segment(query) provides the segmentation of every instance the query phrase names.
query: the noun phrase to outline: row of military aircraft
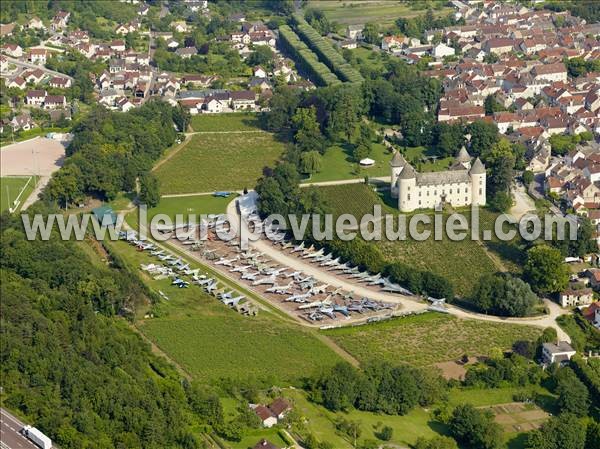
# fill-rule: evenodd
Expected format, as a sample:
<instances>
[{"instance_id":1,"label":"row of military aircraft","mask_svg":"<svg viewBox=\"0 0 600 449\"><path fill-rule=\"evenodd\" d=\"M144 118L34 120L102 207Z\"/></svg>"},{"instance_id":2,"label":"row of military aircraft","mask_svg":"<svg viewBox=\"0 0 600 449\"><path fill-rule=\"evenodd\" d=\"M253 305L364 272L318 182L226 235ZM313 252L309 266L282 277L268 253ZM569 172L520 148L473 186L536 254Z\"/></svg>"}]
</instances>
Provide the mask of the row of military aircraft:
<instances>
[{"instance_id":1,"label":"row of military aircraft","mask_svg":"<svg viewBox=\"0 0 600 449\"><path fill-rule=\"evenodd\" d=\"M236 306L245 299L245 295L240 295L232 290L226 291L221 287L218 280L205 273L200 274L200 268L192 269L189 264L182 257L178 257L164 250L159 248L153 243L138 239L136 235L129 232L121 234L121 238L126 240L131 244L135 246L141 251L146 251L152 256L158 259L159 263L141 264L141 269L149 274L154 276L154 279L172 279L171 285L181 288L187 288L192 284L200 286L206 292L214 296L227 306L232 307ZM160 296L168 300L168 296L161 291L159 291Z\"/></svg>"}]
</instances>

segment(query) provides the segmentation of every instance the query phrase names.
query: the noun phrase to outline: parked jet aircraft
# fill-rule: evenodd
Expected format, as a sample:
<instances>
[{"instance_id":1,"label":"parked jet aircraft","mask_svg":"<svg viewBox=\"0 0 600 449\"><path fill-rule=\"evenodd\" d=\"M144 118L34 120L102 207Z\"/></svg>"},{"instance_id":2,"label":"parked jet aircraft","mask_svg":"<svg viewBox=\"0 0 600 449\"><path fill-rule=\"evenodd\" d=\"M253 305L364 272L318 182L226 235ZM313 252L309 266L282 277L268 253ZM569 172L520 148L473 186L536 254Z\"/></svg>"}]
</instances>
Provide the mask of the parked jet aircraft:
<instances>
[{"instance_id":1,"label":"parked jet aircraft","mask_svg":"<svg viewBox=\"0 0 600 449\"><path fill-rule=\"evenodd\" d=\"M289 284L285 285L276 285L276 284L266 290L266 292L280 294L288 294L290 289L293 287L294 282L292 280Z\"/></svg>"},{"instance_id":2,"label":"parked jet aircraft","mask_svg":"<svg viewBox=\"0 0 600 449\"><path fill-rule=\"evenodd\" d=\"M252 282L253 287L254 286L261 285L270 285L268 284L274 285L276 281L276 277L274 276L270 276L264 278L258 279Z\"/></svg>"}]
</instances>

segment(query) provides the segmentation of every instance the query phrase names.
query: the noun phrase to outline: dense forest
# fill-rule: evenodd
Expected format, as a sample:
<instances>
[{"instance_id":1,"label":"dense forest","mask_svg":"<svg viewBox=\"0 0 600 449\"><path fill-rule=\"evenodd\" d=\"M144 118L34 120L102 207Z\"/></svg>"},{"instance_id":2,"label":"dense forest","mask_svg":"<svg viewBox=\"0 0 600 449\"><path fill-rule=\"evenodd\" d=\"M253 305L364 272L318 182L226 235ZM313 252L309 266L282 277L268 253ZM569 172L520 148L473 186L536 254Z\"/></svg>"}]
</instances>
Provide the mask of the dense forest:
<instances>
[{"instance_id":1,"label":"dense forest","mask_svg":"<svg viewBox=\"0 0 600 449\"><path fill-rule=\"evenodd\" d=\"M19 412L46 432L62 448L196 448L199 444L187 428L193 423L201 423L203 418L193 412L190 405L194 400L193 390L183 384L177 372L162 359L152 354L149 345L127 327L124 319L114 319L115 315L127 315L146 300L144 286L116 266L103 266L93 262L74 241L62 241L55 232L49 241L27 240L19 217L12 217L5 213L1 216L0 265L2 308L2 330L0 361L4 405ZM47 213L53 211L38 202L27 213Z\"/></svg>"},{"instance_id":2,"label":"dense forest","mask_svg":"<svg viewBox=\"0 0 600 449\"><path fill-rule=\"evenodd\" d=\"M164 150L175 142L178 130L183 131L187 126L189 118L180 107L172 107L166 103L158 101L152 101L127 113L113 112L100 107L93 108L89 115L73 128L74 139L67 149L67 156L64 167L54 174L43 194L45 200L53 201L62 206L80 200L86 195L92 195L104 199L112 199L119 191L132 191L135 187L136 178L148 173L153 164L161 155Z\"/></svg>"}]
</instances>

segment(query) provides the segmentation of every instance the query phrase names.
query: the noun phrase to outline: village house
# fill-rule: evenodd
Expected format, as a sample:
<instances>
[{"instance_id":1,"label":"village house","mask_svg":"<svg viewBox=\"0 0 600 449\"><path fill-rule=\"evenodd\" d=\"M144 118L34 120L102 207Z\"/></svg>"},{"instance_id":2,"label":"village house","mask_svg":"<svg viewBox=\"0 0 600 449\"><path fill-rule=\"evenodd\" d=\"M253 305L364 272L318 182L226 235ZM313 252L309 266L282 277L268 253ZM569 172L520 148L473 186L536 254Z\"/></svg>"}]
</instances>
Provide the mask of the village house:
<instances>
[{"instance_id":1,"label":"village house","mask_svg":"<svg viewBox=\"0 0 600 449\"><path fill-rule=\"evenodd\" d=\"M232 91L231 94L231 102L233 110L249 110L254 108L256 99L256 94L252 91Z\"/></svg>"},{"instance_id":2,"label":"village house","mask_svg":"<svg viewBox=\"0 0 600 449\"><path fill-rule=\"evenodd\" d=\"M185 48L180 48L175 51L176 54L182 58L186 59L190 59L192 56L197 54L198 52L196 48L197 47L183 47Z\"/></svg>"},{"instance_id":3,"label":"village house","mask_svg":"<svg viewBox=\"0 0 600 449\"><path fill-rule=\"evenodd\" d=\"M57 88L61 88L63 89L71 87L71 81L69 78L61 77L54 77L50 79L49 83L48 83L50 87Z\"/></svg>"},{"instance_id":4,"label":"village house","mask_svg":"<svg viewBox=\"0 0 600 449\"><path fill-rule=\"evenodd\" d=\"M63 95L47 95L44 100L44 106L43 104L44 109L53 109L64 108L67 106L66 97Z\"/></svg>"},{"instance_id":5,"label":"village house","mask_svg":"<svg viewBox=\"0 0 600 449\"><path fill-rule=\"evenodd\" d=\"M5 43L0 47L2 52L7 55L11 56L15 58L19 58L23 56L23 49L19 45L11 43Z\"/></svg>"},{"instance_id":6,"label":"village house","mask_svg":"<svg viewBox=\"0 0 600 449\"><path fill-rule=\"evenodd\" d=\"M10 125L15 132L20 130L27 131L31 129L36 126L30 116L26 114L16 115L10 122Z\"/></svg>"},{"instance_id":7,"label":"village house","mask_svg":"<svg viewBox=\"0 0 600 449\"><path fill-rule=\"evenodd\" d=\"M26 93L25 99L25 104L33 106L41 107L44 103L47 93L45 90L31 90Z\"/></svg>"},{"instance_id":8,"label":"village house","mask_svg":"<svg viewBox=\"0 0 600 449\"><path fill-rule=\"evenodd\" d=\"M33 63L36 64L45 64L47 60L47 50L45 49L31 48L28 54L28 60Z\"/></svg>"},{"instance_id":9,"label":"village house","mask_svg":"<svg viewBox=\"0 0 600 449\"><path fill-rule=\"evenodd\" d=\"M21 77L18 76L8 81L6 85L7 88L17 88L21 90L25 89L27 84L25 80Z\"/></svg>"},{"instance_id":10,"label":"village house","mask_svg":"<svg viewBox=\"0 0 600 449\"><path fill-rule=\"evenodd\" d=\"M70 12L62 11L58 11L54 17L52 21L52 29L56 31L67 27L68 22L70 18L71 13Z\"/></svg>"},{"instance_id":11,"label":"village house","mask_svg":"<svg viewBox=\"0 0 600 449\"><path fill-rule=\"evenodd\" d=\"M593 292L591 288L578 289L580 290L568 289L560 293L560 305L563 307L573 307L583 305L591 304L593 300Z\"/></svg>"},{"instance_id":12,"label":"village house","mask_svg":"<svg viewBox=\"0 0 600 449\"><path fill-rule=\"evenodd\" d=\"M42 20L37 17L32 17L28 22L27 27L30 29L43 30L47 29L46 28L43 23Z\"/></svg>"},{"instance_id":13,"label":"village house","mask_svg":"<svg viewBox=\"0 0 600 449\"><path fill-rule=\"evenodd\" d=\"M277 419L268 408L263 405L257 405L254 409L254 411L261 421L261 424L266 428L270 428L277 424Z\"/></svg>"},{"instance_id":14,"label":"village house","mask_svg":"<svg viewBox=\"0 0 600 449\"><path fill-rule=\"evenodd\" d=\"M364 24L356 24L352 25L348 25L346 29L346 36L348 39L357 40L362 40L362 32L364 28Z\"/></svg>"},{"instance_id":15,"label":"village house","mask_svg":"<svg viewBox=\"0 0 600 449\"><path fill-rule=\"evenodd\" d=\"M561 341L556 344L552 343L543 343L542 348L542 359L545 364L550 364L554 363L563 364L569 361L576 352L567 342Z\"/></svg>"}]
</instances>

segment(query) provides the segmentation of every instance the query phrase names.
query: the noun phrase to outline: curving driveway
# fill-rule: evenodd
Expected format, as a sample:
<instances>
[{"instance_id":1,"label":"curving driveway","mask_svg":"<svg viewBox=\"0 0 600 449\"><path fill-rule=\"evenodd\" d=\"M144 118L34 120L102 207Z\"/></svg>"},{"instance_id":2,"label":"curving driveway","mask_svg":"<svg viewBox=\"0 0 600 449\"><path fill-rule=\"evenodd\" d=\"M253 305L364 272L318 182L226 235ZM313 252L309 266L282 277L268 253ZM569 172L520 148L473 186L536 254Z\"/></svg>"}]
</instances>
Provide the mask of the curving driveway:
<instances>
[{"instance_id":1,"label":"curving driveway","mask_svg":"<svg viewBox=\"0 0 600 449\"><path fill-rule=\"evenodd\" d=\"M249 241L249 246L262 253L280 264L305 273L312 276L320 282L326 283L335 288L341 288L347 291L352 291L358 295L368 296L373 299L399 304L404 312L415 312L427 310L427 304L412 297L404 295L373 290L365 286L321 268L302 259L286 253L266 240ZM555 328L560 340L570 342L570 338L556 322L557 316L570 313L548 299L544 299L545 306L549 309L549 314L538 317L514 318L501 317L470 312L452 305L447 306L449 313L463 319L472 319L484 321L528 325L545 328L550 327ZM236 205L236 200L232 200L227 207L227 214L232 228L239 234L240 226L246 226L241 221Z\"/></svg>"}]
</instances>

